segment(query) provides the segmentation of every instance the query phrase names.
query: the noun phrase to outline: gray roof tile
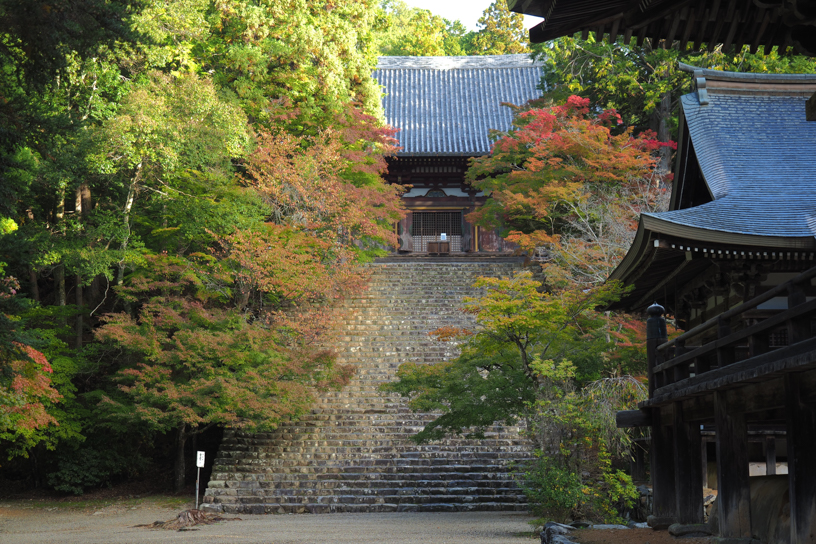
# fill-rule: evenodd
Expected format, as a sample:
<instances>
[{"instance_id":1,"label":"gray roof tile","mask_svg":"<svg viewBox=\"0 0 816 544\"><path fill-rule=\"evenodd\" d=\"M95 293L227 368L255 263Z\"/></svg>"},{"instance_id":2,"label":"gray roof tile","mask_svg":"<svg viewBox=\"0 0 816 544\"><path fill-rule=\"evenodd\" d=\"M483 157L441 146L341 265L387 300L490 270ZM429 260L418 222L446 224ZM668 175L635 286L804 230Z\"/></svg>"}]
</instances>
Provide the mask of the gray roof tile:
<instances>
[{"instance_id":1,"label":"gray roof tile","mask_svg":"<svg viewBox=\"0 0 816 544\"><path fill-rule=\"evenodd\" d=\"M755 85L752 89L708 87L709 103L701 106L696 93L683 96L681 103L701 169L714 201L700 206L647 215L662 222L708 230L763 237L799 238L816 236L816 122L806 122L805 105L807 93L795 88L786 96L778 85L792 82L816 84L816 76L785 76L729 74L721 79L730 85L741 78ZM772 93L762 92L757 84L777 84ZM705 77L716 78L718 73L706 70Z\"/></svg>"},{"instance_id":2,"label":"gray roof tile","mask_svg":"<svg viewBox=\"0 0 816 544\"><path fill-rule=\"evenodd\" d=\"M488 136L490 129L507 130L512 122L512 111L501 103L521 104L540 96L539 86L543 70L526 55L502 55L469 57L380 57L374 76L384 89L383 106L387 123L401 130L396 134L402 149L398 156L464 155L471 156L488 154L492 143Z\"/></svg>"}]
</instances>

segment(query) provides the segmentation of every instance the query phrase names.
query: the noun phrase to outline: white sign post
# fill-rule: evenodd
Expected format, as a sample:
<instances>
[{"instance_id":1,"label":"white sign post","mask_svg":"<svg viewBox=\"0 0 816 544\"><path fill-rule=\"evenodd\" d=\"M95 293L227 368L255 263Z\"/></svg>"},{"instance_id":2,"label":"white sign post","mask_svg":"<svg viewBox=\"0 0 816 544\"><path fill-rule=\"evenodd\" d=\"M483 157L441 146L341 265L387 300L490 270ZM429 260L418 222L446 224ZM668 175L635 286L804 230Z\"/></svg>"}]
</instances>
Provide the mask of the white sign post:
<instances>
[{"instance_id":1,"label":"white sign post","mask_svg":"<svg viewBox=\"0 0 816 544\"><path fill-rule=\"evenodd\" d=\"M441 236L440 241L447 241L447 237L446 233L441 233Z\"/></svg>"},{"instance_id":2,"label":"white sign post","mask_svg":"<svg viewBox=\"0 0 816 544\"><path fill-rule=\"evenodd\" d=\"M205 464L205 451L198 451L197 454L196 466L197 466L196 491L196 506L195 507L197 511L199 507L199 488L200 474L200 470Z\"/></svg>"}]
</instances>

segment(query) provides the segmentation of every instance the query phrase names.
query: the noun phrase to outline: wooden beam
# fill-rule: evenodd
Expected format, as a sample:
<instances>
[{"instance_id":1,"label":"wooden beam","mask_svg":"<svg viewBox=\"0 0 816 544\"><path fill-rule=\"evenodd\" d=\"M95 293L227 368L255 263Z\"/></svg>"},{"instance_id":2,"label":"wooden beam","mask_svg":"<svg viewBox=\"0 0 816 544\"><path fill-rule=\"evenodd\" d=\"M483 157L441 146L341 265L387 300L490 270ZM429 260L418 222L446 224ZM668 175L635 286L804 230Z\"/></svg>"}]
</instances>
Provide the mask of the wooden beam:
<instances>
[{"instance_id":1,"label":"wooden beam","mask_svg":"<svg viewBox=\"0 0 816 544\"><path fill-rule=\"evenodd\" d=\"M747 447L747 430L745 414L734 411L729 406L724 392L718 391L715 396L715 415L718 485L718 506L720 538L751 538L750 492L749 469Z\"/></svg>"},{"instance_id":2,"label":"wooden beam","mask_svg":"<svg viewBox=\"0 0 816 544\"><path fill-rule=\"evenodd\" d=\"M717 2L712 10L712 17L715 22L715 28L708 42L708 51L712 52L717 44L725 22L725 18L719 10L719 2Z\"/></svg>"},{"instance_id":3,"label":"wooden beam","mask_svg":"<svg viewBox=\"0 0 816 544\"><path fill-rule=\"evenodd\" d=\"M645 410L626 410L616 412L616 424L618 428L632 428L650 426L652 425L652 418L651 411Z\"/></svg>"},{"instance_id":4,"label":"wooden beam","mask_svg":"<svg viewBox=\"0 0 816 544\"><path fill-rule=\"evenodd\" d=\"M667 47L670 48L672 47L676 33L678 29L681 19L682 13L686 13L687 13L688 9L684 7L681 14L675 14L672 21L666 41L667 43Z\"/></svg>"},{"instance_id":5,"label":"wooden beam","mask_svg":"<svg viewBox=\"0 0 816 544\"><path fill-rule=\"evenodd\" d=\"M621 17L617 17L612 23L612 26L610 32L609 41L610 45L614 44L617 38L619 30L619 26L621 21Z\"/></svg>"},{"instance_id":6,"label":"wooden beam","mask_svg":"<svg viewBox=\"0 0 816 544\"><path fill-rule=\"evenodd\" d=\"M648 26L644 26L638 31L637 38L637 46L641 48L645 40L648 28Z\"/></svg>"},{"instance_id":7,"label":"wooden beam","mask_svg":"<svg viewBox=\"0 0 816 544\"><path fill-rule=\"evenodd\" d=\"M703 511L702 474L701 452L702 448L701 442L700 425L686 420L681 402L675 402L674 407L674 465L675 487L677 514L677 522L685 524L704 523Z\"/></svg>"},{"instance_id":8,"label":"wooden beam","mask_svg":"<svg viewBox=\"0 0 816 544\"><path fill-rule=\"evenodd\" d=\"M691 29L694 28L694 18L696 12L694 8L689 9L689 15L687 20L686 18L686 27L683 31L683 36L680 40L680 51L685 51L688 40L691 35Z\"/></svg>"},{"instance_id":9,"label":"wooden beam","mask_svg":"<svg viewBox=\"0 0 816 544\"><path fill-rule=\"evenodd\" d=\"M713 351L729 347L760 333L791 322L807 321L809 326L810 314L816 310L816 298L801 305L792 305L790 310L775 315L765 320L728 335L724 336L719 336L724 330L722 323L727 322L724 318L718 320L718 339L667 361L654 369L655 372L662 372L685 362L690 362L696 357L708 354ZM681 336L674 341L675 345L688 339ZM797 341L804 340L806 336L797 337Z\"/></svg>"},{"instance_id":10,"label":"wooden beam","mask_svg":"<svg viewBox=\"0 0 816 544\"><path fill-rule=\"evenodd\" d=\"M766 471L766 475L776 475L776 438L773 436L766 436L764 444Z\"/></svg>"},{"instance_id":11,"label":"wooden beam","mask_svg":"<svg viewBox=\"0 0 816 544\"><path fill-rule=\"evenodd\" d=\"M816 364L816 338L812 338L796 345L790 346L736 363L727 368L712 370L705 375L695 376L674 384L669 385L656 389L650 399L643 405L652 406L669 402L681 397L699 394L727 387L733 387L741 382L766 380L769 375L802 370L808 370Z\"/></svg>"},{"instance_id":12,"label":"wooden beam","mask_svg":"<svg viewBox=\"0 0 816 544\"><path fill-rule=\"evenodd\" d=\"M751 54L756 54L758 49L759 43L770 21L770 10L764 10L764 15L758 31L754 36L753 42L751 44Z\"/></svg>"},{"instance_id":13,"label":"wooden beam","mask_svg":"<svg viewBox=\"0 0 816 544\"><path fill-rule=\"evenodd\" d=\"M636 482L643 482L647 480L646 472L645 457L646 450L644 444L637 442L633 442L633 459L630 467L632 480Z\"/></svg>"},{"instance_id":14,"label":"wooden beam","mask_svg":"<svg viewBox=\"0 0 816 544\"><path fill-rule=\"evenodd\" d=\"M753 27L752 18L755 14L756 7L750 2L741 14L741 23L740 28L735 37L735 53L739 53L742 49L745 43L746 37L749 33L749 28Z\"/></svg>"},{"instance_id":15,"label":"wooden beam","mask_svg":"<svg viewBox=\"0 0 816 544\"><path fill-rule=\"evenodd\" d=\"M697 29L697 36L694 42L694 49L699 50L703 42L705 34L705 30L708 26L710 15L710 10L708 9L703 10L702 6L700 9L703 15Z\"/></svg>"},{"instance_id":16,"label":"wooden beam","mask_svg":"<svg viewBox=\"0 0 816 544\"><path fill-rule=\"evenodd\" d=\"M816 540L816 431L816 406L802 402L802 381L793 373L785 376L787 424L787 458L788 462L791 530L791 544L813 544Z\"/></svg>"},{"instance_id":17,"label":"wooden beam","mask_svg":"<svg viewBox=\"0 0 816 544\"><path fill-rule=\"evenodd\" d=\"M740 14L739 10L736 10L731 21L731 25L728 32L727 36L723 44L723 52L726 52L731 46L737 30L739 23Z\"/></svg>"},{"instance_id":18,"label":"wooden beam","mask_svg":"<svg viewBox=\"0 0 816 544\"><path fill-rule=\"evenodd\" d=\"M661 416L660 412L665 410L657 409L655 416L656 424L652 426L651 439L651 475L653 490L653 502L654 522L649 525L655 528L666 528L670 524L676 522L677 507L676 503L674 467L674 446L673 427L660 424Z\"/></svg>"}]
</instances>

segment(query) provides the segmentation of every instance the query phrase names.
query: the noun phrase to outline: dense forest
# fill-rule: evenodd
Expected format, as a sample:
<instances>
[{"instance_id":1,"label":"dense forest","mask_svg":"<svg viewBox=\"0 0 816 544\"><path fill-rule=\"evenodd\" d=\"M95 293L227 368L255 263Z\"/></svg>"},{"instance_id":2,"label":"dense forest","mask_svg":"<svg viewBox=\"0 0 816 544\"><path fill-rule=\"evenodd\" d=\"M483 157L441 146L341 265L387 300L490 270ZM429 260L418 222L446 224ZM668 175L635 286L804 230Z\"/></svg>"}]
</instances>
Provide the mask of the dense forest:
<instances>
[{"instance_id":1,"label":"dense forest","mask_svg":"<svg viewBox=\"0 0 816 544\"><path fill-rule=\"evenodd\" d=\"M473 162L471 182L498 197L473 220L501 229L528 251L551 247L550 290L543 294L525 276L495 287L518 293L520 320L534 324L542 343L551 332L571 347L574 367L546 367L547 355L530 344L529 361L513 367L529 391L550 379L586 384L610 373L638 373L640 328L623 318L597 315L591 309L616 293L600 285L626 248L636 212L660 207L676 123L676 101L691 81L677 72L678 59L715 68L767 71L814 71L814 62L786 55L685 51L572 38L529 47L521 17L497 0L484 13L477 32L396 0L28 0L0 0L0 462L3 478L70 494L133 477L159 466L173 468L175 489L185 485L185 449L201 435L226 426L265 430L305 413L318 390L343 386L350 376L325 346L341 301L365 286L363 263L389 251L395 242L392 225L401 218L400 187L384 184L385 158L395 151L394 129L382 125L379 88L371 76L378 55L462 55L532 53L545 65L544 103L519 110L513 130L499 136L495 155ZM481 337L465 355L468 380L479 374L478 350L497 348ZM489 298L471 308L490 326L493 307ZM476 422L464 418L438 428L454 433ZM582 134L580 142L568 147L557 136L566 132ZM583 325L600 332L589 341L577 333ZM411 396L410 374L399 390ZM591 286L593 297L574 297ZM551 147L527 145L546 138Z\"/></svg>"},{"instance_id":2,"label":"dense forest","mask_svg":"<svg viewBox=\"0 0 816 544\"><path fill-rule=\"evenodd\" d=\"M0 387L0 457L4 477L72 494L137 475L156 462L173 463L176 490L185 483L185 448L201 434L226 426L266 430L307 410L316 390L342 386L349 376L325 347L338 304L365 284L361 264L393 247L393 223L402 216L399 188L383 183L384 157L394 151L393 129L382 126L379 88L371 75L378 55L491 54L526 51L521 20L500 1L486 11L477 33L401 2L269 0L134 0L1 0L0 5Z\"/></svg>"}]
</instances>

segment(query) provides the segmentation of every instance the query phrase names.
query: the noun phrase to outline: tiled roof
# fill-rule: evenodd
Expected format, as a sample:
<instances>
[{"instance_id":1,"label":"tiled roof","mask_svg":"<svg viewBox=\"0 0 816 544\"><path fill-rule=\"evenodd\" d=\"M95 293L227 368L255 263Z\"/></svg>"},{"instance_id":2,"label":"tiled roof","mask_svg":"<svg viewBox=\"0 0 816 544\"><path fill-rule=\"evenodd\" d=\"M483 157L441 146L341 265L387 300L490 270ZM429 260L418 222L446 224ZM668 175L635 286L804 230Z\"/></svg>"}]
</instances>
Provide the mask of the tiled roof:
<instances>
[{"instance_id":1,"label":"tiled roof","mask_svg":"<svg viewBox=\"0 0 816 544\"><path fill-rule=\"evenodd\" d=\"M383 105L387 124L401 129L397 134L402 150L399 156L425 156L448 155L475 156L489 153L491 145L489 134L490 129L507 130L512 122L512 111L501 103L521 104L540 96L539 86L543 70L526 55L513 55L464 57L380 57L374 76L384 89Z\"/></svg>"},{"instance_id":2,"label":"tiled roof","mask_svg":"<svg viewBox=\"0 0 816 544\"><path fill-rule=\"evenodd\" d=\"M723 239L731 234L731 241L762 245L781 245L791 247L812 246L816 235L816 122L807 122L805 114L805 101L816 89L816 75L735 74L708 70L696 70L698 92L681 97L683 112L704 179L714 200L700 206L653 214L644 214L644 227L649 230L680 235L694 239Z\"/></svg>"}]
</instances>

